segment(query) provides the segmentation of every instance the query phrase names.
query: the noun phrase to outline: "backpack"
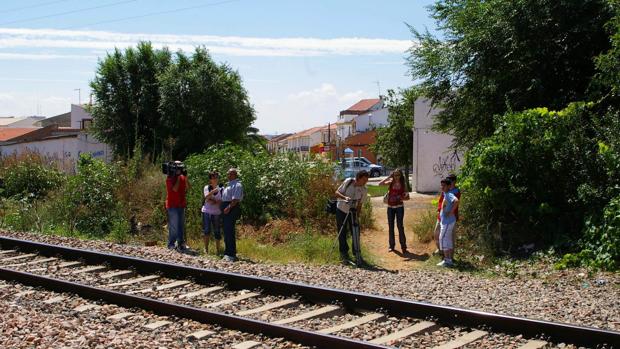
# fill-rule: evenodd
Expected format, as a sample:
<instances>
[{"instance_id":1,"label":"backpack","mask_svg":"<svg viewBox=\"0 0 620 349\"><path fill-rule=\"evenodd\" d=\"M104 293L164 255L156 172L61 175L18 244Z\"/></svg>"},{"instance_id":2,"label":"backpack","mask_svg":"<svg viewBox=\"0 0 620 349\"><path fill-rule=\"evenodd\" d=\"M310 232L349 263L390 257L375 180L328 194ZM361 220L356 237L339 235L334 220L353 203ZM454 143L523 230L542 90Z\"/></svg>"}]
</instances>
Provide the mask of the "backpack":
<instances>
[{"instance_id":1,"label":"backpack","mask_svg":"<svg viewBox=\"0 0 620 349\"><path fill-rule=\"evenodd\" d=\"M326 212L330 214L336 214L337 210L337 201L339 201L335 198L328 198L326 204L325 208L325 212ZM351 184L352 184L354 180L350 178L349 183L346 184L344 191L346 192L346 191Z\"/></svg>"}]
</instances>

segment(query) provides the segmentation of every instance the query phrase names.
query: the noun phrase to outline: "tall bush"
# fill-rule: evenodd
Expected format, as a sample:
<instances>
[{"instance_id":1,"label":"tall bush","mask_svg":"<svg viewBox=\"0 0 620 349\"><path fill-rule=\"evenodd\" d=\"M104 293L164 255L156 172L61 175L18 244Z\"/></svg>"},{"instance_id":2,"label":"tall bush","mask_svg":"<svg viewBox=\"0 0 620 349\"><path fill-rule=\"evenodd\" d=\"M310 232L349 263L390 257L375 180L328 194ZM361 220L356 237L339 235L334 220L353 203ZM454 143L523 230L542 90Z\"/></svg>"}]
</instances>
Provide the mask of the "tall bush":
<instances>
[{"instance_id":1,"label":"tall bush","mask_svg":"<svg viewBox=\"0 0 620 349\"><path fill-rule=\"evenodd\" d=\"M475 231L488 234L487 239L495 243L495 250L513 251L522 243L534 242L540 245L563 245L567 242L575 241L582 235L585 217L597 215L614 194L612 182L618 183L618 179L610 179L605 160L599 149L599 141L604 136L593 121L594 104L575 103L561 111L555 112L540 108L517 113L509 113L498 119L500 127L494 135L484 140L470 150L463 171L463 189L468 193L463 203L463 215L470 226L476 227Z\"/></svg>"},{"instance_id":2,"label":"tall bush","mask_svg":"<svg viewBox=\"0 0 620 349\"><path fill-rule=\"evenodd\" d=\"M104 236L110 232L117 220L121 219L120 206L114 195L119 183L118 171L115 166L106 164L100 160L92 158L89 154L81 154L77 164L77 174L68 178L67 182L58 196L57 207L58 217L61 223L66 224L69 230L76 230L84 234L99 236Z\"/></svg>"},{"instance_id":3,"label":"tall bush","mask_svg":"<svg viewBox=\"0 0 620 349\"><path fill-rule=\"evenodd\" d=\"M194 187L188 197L190 215L200 206L202 189L208 181L208 173L214 170L219 171L222 182L226 182L226 173L229 168L234 167L238 168L245 195L241 208L243 217L247 222L262 223L272 218L284 217L299 220L303 223L314 222L328 222L328 217L323 211L325 199L336 189L332 181L333 169L330 164L319 161L304 161L293 155L280 154L270 155L261 146L250 150L231 144L211 146L205 153L190 156L186 161L191 182Z\"/></svg>"},{"instance_id":4,"label":"tall bush","mask_svg":"<svg viewBox=\"0 0 620 349\"><path fill-rule=\"evenodd\" d=\"M50 164L41 155L34 154L26 154L23 158L17 159L3 159L2 164L2 172L0 176L2 183L0 190L0 196L5 197L12 197L18 199L25 199L32 200L42 198L50 191L59 188L64 179L64 174Z\"/></svg>"}]
</instances>

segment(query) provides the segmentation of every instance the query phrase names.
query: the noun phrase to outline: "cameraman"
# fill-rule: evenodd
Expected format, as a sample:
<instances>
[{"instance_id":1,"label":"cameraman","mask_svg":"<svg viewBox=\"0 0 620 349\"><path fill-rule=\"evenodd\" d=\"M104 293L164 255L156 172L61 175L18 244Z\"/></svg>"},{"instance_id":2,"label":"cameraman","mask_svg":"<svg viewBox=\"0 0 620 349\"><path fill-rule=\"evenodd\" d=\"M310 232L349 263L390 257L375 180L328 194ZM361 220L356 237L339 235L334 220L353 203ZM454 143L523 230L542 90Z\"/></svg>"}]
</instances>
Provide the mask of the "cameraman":
<instances>
[{"instance_id":1,"label":"cameraman","mask_svg":"<svg viewBox=\"0 0 620 349\"><path fill-rule=\"evenodd\" d=\"M176 240L176 247L179 252L185 251L187 247L184 240L184 217L185 209L187 204L186 199L186 191L190 189L190 184L183 163L179 161L174 161L174 168L169 171L166 183L167 195L165 205L168 216L168 231L169 229L168 246L169 249L174 249Z\"/></svg>"},{"instance_id":2,"label":"cameraman","mask_svg":"<svg viewBox=\"0 0 620 349\"><path fill-rule=\"evenodd\" d=\"M348 253L349 248L347 242L347 231L352 232L352 223L349 214L351 202L355 202L358 216L361 214L362 205L367 196L367 189L366 185L369 178L369 172L362 170L356 174L355 178L346 179L340 186L335 193L338 200L336 214L336 223L339 235L338 234L340 256L342 261L346 262L350 260Z\"/></svg>"}]
</instances>

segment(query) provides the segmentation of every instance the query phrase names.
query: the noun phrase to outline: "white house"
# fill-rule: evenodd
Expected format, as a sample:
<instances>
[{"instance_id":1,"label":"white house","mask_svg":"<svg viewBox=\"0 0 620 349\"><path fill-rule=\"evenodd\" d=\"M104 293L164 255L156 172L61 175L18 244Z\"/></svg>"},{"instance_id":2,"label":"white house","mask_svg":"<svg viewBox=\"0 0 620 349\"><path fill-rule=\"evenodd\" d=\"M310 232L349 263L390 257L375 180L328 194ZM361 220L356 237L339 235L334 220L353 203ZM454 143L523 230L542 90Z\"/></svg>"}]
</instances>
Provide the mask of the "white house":
<instances>
[{"instance_id":1,"label":"white house","mask_svg":"<svg viewBox=\"0 0 620 349\"><path fill-rule=\"evenodd\" d=\"M336 125L331 125L329 126L320 126L301 131L286 138L288 151L300 153L302 155L308 155L311 151L313 147L334 143L336 136Z\"/></svg>"},{"instance_id":2,"label":"white house","mask_svg":"<svg viewBox=\"0 0 620 349\"><path fill-rule=\"evenodd\" d=\"M387 124L387 108L384 107L383 99L377 98L375 99L363 99L358 102L347 109L340 112L336 123L337 127L337 135L340 140L344 140L357 132L364 132L370 128L372 124L379 126L378 122L383 120L383 116L385 113L385 124ZM364 115L363 120L357 121L358 118ZM382 112L377 112L382 109L386 110Z\"/></svg>"},{"instance_id":3,"label":"white house","mask_svg":"<svg viewBox=\"0 0 620 349\"><path fill-rule=\"evenodd\" d=\"M64 170L72 171L79 155L83 153L89 153L94 157L109 162L112 158L112 150L108 145L97 140L88 131L88 127L92 121L92 117L82 106L72 105L70 118L72 127L61 127L57 124L50 124L44 127L16 128L0 127L0 156L18 155L25 152L36 152L59 162Z\"/></svg>"},{"instance_id":4,"label":"white house","mask_svg":"<svg viewBox=\"0 0 620 349\"><path fill-rule=\"evenodd\" d=\"M463 161L463 154L452 149L451 146L453 140L453 136L431 130L435 117L441 110L432 108L430 100L425 98L419 98L415 103L414 109L413 146L413 189L417 192L439 192L440 180L444 178L449 174L457 172Z\"/></svg>"},{"instance_id":5,"label":"white house","mask_svg":"<svg viewBox=\"0 0 620 349\"><path fill-rule=\"evenodd\" d=\"M359 115L353 119L352 124L353 134L361 133L369 131L378 127L384 126L388 126L388 116L389 114L387 106L373 111L369 111Z\"/></svg>"}]
</instances>

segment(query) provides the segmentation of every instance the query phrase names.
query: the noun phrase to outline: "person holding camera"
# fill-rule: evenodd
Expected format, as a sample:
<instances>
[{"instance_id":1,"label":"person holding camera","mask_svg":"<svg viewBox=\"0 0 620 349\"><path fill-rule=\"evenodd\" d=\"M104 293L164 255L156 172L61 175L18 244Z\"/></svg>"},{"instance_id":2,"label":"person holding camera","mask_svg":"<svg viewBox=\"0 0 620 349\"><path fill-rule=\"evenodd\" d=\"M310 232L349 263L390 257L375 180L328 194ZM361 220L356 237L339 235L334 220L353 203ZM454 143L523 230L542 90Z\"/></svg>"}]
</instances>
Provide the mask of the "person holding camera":
<instances>
[{"instance_id":1,"label":"person holding camera","mask_svg":"<svg viewBox=\"0 0 620 349\"><path fill-rule=\"evenodd\" d=\"M389 252L394 252L395 246L395 235L394 222L396 219L396 224L399 234L399 241L403 255L407 253L406 237L404 231L404 207L403 200L409 200L409 195L406 184L404 175L400 169L395 169L390 176L380 182L379 185L389 185L388 190L384 198L384 201L387 205L387 213L389 232Z\"/></svg>"},{"instance_id":2,"label":"person holding camera","mask_svg":"<svg viewBox=\"0 0 620 349\"><path fill-rule=\"evenodd\" d=\"M347 242L347 231L352 232L352 222L348 215L351 208L351 203L356 204L357 214L361 214L362 205L367 196L367 190L366 185L369 178L369 172L362 170L357 173L355 178L346 179L335 192L337 199L336 221L338 232L339 249L342 261L346 262L350 260L348 253L349 248Z\"/></svg>"},{"instance_id":3,"label":"person holding camera","mask_svg":"<svg viewBox=\"0 0 620 349\"><path fill-rule=\"evenodd\" d=\"M236 248L235 225L237 220L240 216L240 203L243 199L244 194L242 185L238 178L238 171L234 168L230 168L227 174L228 180L227 186L223 189L220 208L222 212L222 219L224 234L225 249L223 259L224 261L233 262L237 260L236 253Z\"/></svg>"},{"instance_id":4,"label":"person holding camera","mask_svg":"<svg viewBox=\"0 0 620 349\"><path fill-rule=\"evenodd\" d=\"M166 195L165 207L167 211L168 219L168 249L174 249L176 244L176 248L180 253L188 249L185 244L184 233L184 221L185 209L187 204L186 199L186 191L190 189L190 184L183 163L179 161L175 161L174 163L170 163L164 168L167 175L166 183L167 197Z\"/></svg>"},{"instance_id":5,"label":"person holding camera","mask_svg":"<svg viewBox=\"0 0 620 349\"><path fill-rule=\"evenodd\" d=\"M203 204L201 209L202 217L204 240L204 248L205 254L208 254L210 233L212 232L216 243L216 253L220 254L220 243L221 239L220 228L221 211L220 206L222 199L222 186L219 182L219 175L216 171L209 174L209 184L204 187L203 192Z\"/></svg>"}]
</instances>

